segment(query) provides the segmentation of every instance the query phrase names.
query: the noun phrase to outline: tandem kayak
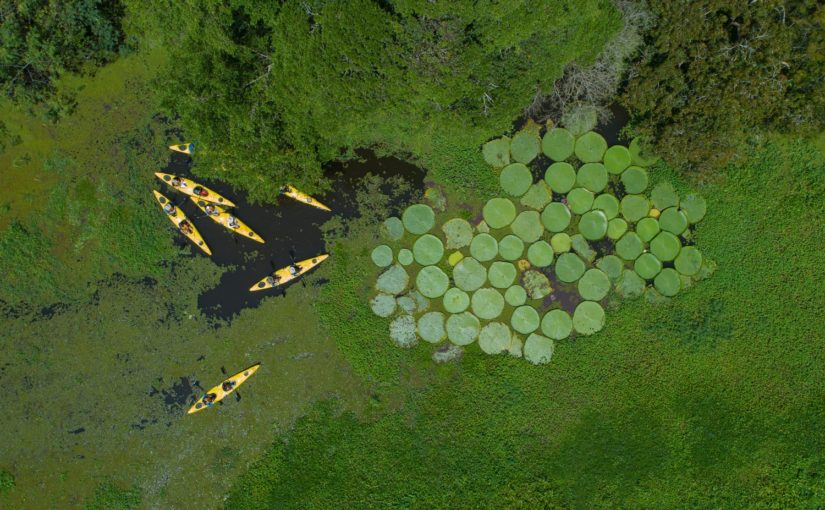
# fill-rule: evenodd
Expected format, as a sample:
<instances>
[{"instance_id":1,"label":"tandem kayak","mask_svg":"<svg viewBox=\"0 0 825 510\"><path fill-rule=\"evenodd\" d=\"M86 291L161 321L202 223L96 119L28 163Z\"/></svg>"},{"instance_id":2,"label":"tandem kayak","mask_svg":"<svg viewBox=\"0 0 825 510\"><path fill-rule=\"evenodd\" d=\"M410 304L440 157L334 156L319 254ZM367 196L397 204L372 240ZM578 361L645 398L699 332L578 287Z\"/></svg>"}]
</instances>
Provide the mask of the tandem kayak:
<instances>
[{"instance_id":1,"label":"tandem kayak","mask_svg":"<svg viewBox=\"0 0 825 510\"><path fill-rule=\"evenodd\" d=\"M285 195L298 201L323 210L326 211L332 211L329 207L321 203L312 197L298 190L290 185L285 185L283 188L283 192Z\"/></svg>"},{"instance_id":2,"label":"tandem kayak","mask_svg":"<svg viewBox=\"0 0 825 510\"><path fill-rule=\"evenodd\" d=\"M214 221L232 232L261 243L265 242L261 237L249 228L246 224L236 217L236 226L232 226L229 221L233 216L228 213L223 207L206 201L199 197L191 196L190 198L197 206L203 212ZM211 205L214 208L215 214L209 214L206 209L207 205Z\"/></svg>"},{"instance_id":3,"label":"tandem kayak","mask_svg":"<svg viewBox=\"0 0 825 510\"><path fill-rule=\"evenodd\" d=\"M188 179L179 176L180 181L180 185L176 186L172 184L172 180L178 176L170 174L157 172L154 174L161 180L176 190L188 195L197 197L207 201L230 207L235 207L234 203L216 192L202 185ZM202 193L198 194L193 190L201 187Z\"/></svg>"},{"instance_id":4,"label":"tandem kayak","mask_svg":"<svg viewBox=\"0 0 825 510\"><path fill-rule=\"evenodd\" d=\"M168 218L180 231L184 235L197 246L203 250L206 254L211 256L212 252L195 226L186 216L179 207L175 207L175 214L169 214L163 211ZM162 209L166 204L170 202L169 199L157 191L153 191L155 197ZM187 232L181 229L181 223L187 222L192 229Z\"/></svg>"},{"instance_id":5,"label":"tandem kayak","mask_svg":"<svg viewBox=\"0 0 825 510\"><path fill-rule=\"evenodd\" d=\"M194 150L194 143L184 143L182 144L170 145L169 148L170 150L189 155L191 156Z\"/></svg>"},{"instance_id":6,"label":"tandem kayak","mask_svg":"<svg viewBox=\"0 0 825 510\"><path fill-rule=\"evenodd\" d=\"M276 287L285 284L298 278L312 269L328 258L329 254L322 254L315 257L298 262L295 264L299 269L295 275L290 272L290 265L275 271L272 275L276 281L272 282L268 281L269 276L265 277L250 288L249 291L258 291Z\"/></svg>"},{"instance_id":7,"label":"tandem kayak","mask_svg":"<svg viewBox=\"0 0 825 510\"><path fill-rule=\"evenodd\" d=\"M220 401L235 390L257 371L261 364L258 363L240 372L231 376L223 381L218 385L208 390L205 395L198 399L193 406L189 409L187 414L191 414L209 407ZM211 404L206 404L204 398L210 394L214 394L215 397ZM224 383L233 383L230 389L226 392L223 388Z\"/></svg>"}]
</instances>

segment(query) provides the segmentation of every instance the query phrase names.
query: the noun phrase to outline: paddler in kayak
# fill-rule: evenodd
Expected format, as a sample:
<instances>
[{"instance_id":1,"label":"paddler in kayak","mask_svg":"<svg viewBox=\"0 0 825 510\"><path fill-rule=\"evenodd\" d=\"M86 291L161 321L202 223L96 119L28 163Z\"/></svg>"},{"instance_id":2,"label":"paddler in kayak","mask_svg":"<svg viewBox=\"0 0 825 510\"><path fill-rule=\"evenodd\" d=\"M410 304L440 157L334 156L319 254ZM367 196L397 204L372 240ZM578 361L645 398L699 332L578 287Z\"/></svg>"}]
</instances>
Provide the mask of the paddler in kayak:
<instances>
[{"instance_id":1,"label":"paddler in kayak","mask_svg":"<svg viewBox=\"0 0 825 510\"><path fill-rule=\"evenodd\" d=\"M175 215L177 211L175 206L170 202L167 202L163 207L163 211L168 215L173 216Z\"/></svg>"},{"instance_id":2,"label":"paddler in kayak","mask_svg":"<svg viewBox=\"0 0 825 510\"><path fill-rule=\"evenodd\" d=\"M300 268L297 264L293 264L289 266L289 271L292 276L297 276L300 272Z\"/></svg>"},{"instance_id":3,"label":"paddler in kayak","mask_svg":"<svg viewBox=\"0 0 825 510\"><path fill-rule=\"evenodd\" d=\"M219 216L220 212L215 208L215 206L210 203L207 203L204 207L205 212L209 215L214 216Z\"/></svg>"},{"instance_id":4,"label":"paddler in kayak","mask_svg":"<svg viewBox=\"0 0 825 510\"><path fill-rule=\"evenodd\" d=\"M225 392L230 392L236 386L236 382L232 380L227 380L229 381L224 381L222 384L222 390Z\"/></svg>"},{"instance_id":5,"label":"paddler in kayak","mask_svg":"<svg viewBox=\"0 0 825 510\"><path fill-rule=\"evenodd\" d=\"M191 225L186 219L179 224L179 228L181 232L188 236L192 234L193 230Z\"/></svg>"},{"instance_id":6,"label":"paddler in kayak","mask_svg":"<svg viewBox=\"0 0 825 510\"><path fill-rule=\"evenodd\" d=\"M193 193L196 195L200 196L205 197L209 195L209 192L199 185L198 185L193 188Z\"/></svg>"},{"instance_id":7,"label":"paddler in kayak","mask_svg":"<svg viewBox=\"0 0 825 510\"><path fill-rule=\"evenodd\" d=\"M267 276L266 280L269 285L273 286L273 287L278 285L279 281L279 277L278 276L273 274L274 275L271 275Z\"/></svg>"},{"instance_id":8,"label":"paddler in kayak","mask_svg":"<svg viewBox=\"0 0 825 510\"><path fill-rule=\"evenodd\" d=\"M212 406L217 396L215 393L211 393L204 395L204 396L202 400L205 406L210 407Z\"/></svg>"},{"instance_id":9,"label":"paddler in kayak","mask_svg":"<svg viewBox=\"0 0 825 510\"><path fill-rule=\"evenodd\" d=\"M170 184L171 186L176 188L180 188L182 189L187 187L186 181L177 176L175 176L171 179Z\"/></svg>"},{"instance_id":10,"label":"paddler in kayak","mask_svg":"<svg viewBox=\"0 0 825 510\"><path fill-rule=\"evenodd\" d=\"M233 229L236 229L240 227L240 223L239 223L237 218L231 215L229 215L227 219L227 226Z\"/></svg>"}]
</instances>

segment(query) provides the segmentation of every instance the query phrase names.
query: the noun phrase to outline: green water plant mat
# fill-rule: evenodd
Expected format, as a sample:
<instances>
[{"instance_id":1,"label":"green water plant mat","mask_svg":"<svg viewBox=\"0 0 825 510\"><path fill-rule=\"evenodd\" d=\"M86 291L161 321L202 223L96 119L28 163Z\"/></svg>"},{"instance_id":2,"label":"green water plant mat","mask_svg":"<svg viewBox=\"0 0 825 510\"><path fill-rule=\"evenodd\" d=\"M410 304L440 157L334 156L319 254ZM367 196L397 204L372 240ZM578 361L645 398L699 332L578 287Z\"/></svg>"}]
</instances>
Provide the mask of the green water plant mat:
<instances>
[{"instance_id":1,"label":"green water plant mat","mask_svg":"<svg viewBox=\"0 0 825 510\"><path fill-rule=\"evenodd\" d=\"M661 231L650 243L650 250L657 258L663 262L669 262L674 260L677 256L681 248L681 243L677 236L669 232Z\"/></svg>"},{"instance_id":2,"label":"green water plant mat","mask_svg":"<svg viewBox=\"0 0 825 510\"><path fill-rule=\"evenodd\" d=\"M473 237L473 229L469 222L461 218L454 218L443 224L442 229L446 238L446 249L451 250L458 249L469 245Z\"/></svg>"},{"instance_id":3,"label":"green water plant mat","mask_svg":"<svg viewBox=\"0 0 825 510\"><path fill-rule=\"evenodd\" d=\"M698 195L693 193L692 193L685 196L681 201L680 206L688 221L691 225L697 223L703 219L706 213L707 208L705 199Z\"/></svg>"},{"instance_id":4,"label":"green water plant mat","mask_svg":"<svg viewBox=\"0 0 825 510\"><path fill-rule=\"evenodd\" d=\"M701 252L696 248L692 246L686 246L681 249L674 262L674 266L677 271L683 275L688 276L693 276L699 273L703 260Z\"/></svg>"},{"instance_id":5,"label":"green water plant mat","mask_svg":"<svg viewBox=\"0 0 825 510\"><path fill-rule=\"evenodd\" d=\"M671 297L677 294L681 287L681 279L679 274L674 268L665 268L654 278L654 286L658 292L667 297Z\"/></svg>"},{"instance_id":6,"label":"green water plant mat","mask_svg":"<svg viewBox=\"0 0 825 510\"><path fill-rule=\"evenodd\" d=\"M576 185L584 188L597 194L606 188L608 180L608 174L603 164L599 163L584 163L579 169L577 173Z\"/></svg>"},{"instance_id":7,"label":"green water plant mat","mask_svg":"<svg viewBox=\"0 0 825 510\"><path fill-rule=\"evenodd\" d=\"M661 261L656 256L651 253L643 253L634 261L634 271L642 278L648 280L653 279L661 271L663 266Z\"/></svg>"},{"instance_id":8,"label":"green water plant mat","mask_svg":"<svg viewBox=\"0 0 825 510\"><path fill-rule=\"evenodd\" d=\"M524 305L527 299L527 295L526 291L522 286L518 285L514 285L509 287L505 293L505 301L510 305L514 307Z\"/></svg>"},{"instance_id":9,"label":"green water plant mat","mask_svg":"<svg viewBox=\"0 0 825 510\"><path fill-rule=\"evenodd\" d=\"M675 207L670 207L661 212L661 214L658 220L660 228L677 236L682 234L688 228L688 221L686 216L682 211Z\"/></svg>"},{"instance_id":10,"label":"green water plant mat","mask_svg":"<svg viewBox=\"0 0 825 510\"><path fill-rule=\"evenodd\" d=\"M591 241L596 241L601 239L606 235L608 226L608 220L604 212L600 210L591 210L581 216L578 226L579 230L584 238Z\"/></svg>"},{"instance_id":11,"label":"green water plant mat","mask_svg":"<svg viewBox=\"0 0 825 510\"><path fill-rule=\"evenodd\" d=\"M670 207L675 207L679 206L679 198L678 194L672 185L668 182L661 182L654 187L651 193L651 198L654 206L661 211Z\"/></svg>"},{"instance_id":12,"label":"green water plant mat","mask_svg":"<svg viewBox=\"0 0 825 510\"><path fill-rule=\"evenodd\" d=\"M624 218L630 223L634 223L648 216L650 209L650 205L648 199L642 195L627 195L621 199L621 212Z\"/></svg>"},{"instance_id":13,"label":"green water plant mat","mask_svg":"<svg viewBox=\"0 0 825 510\"><path fill-rule=\"evenodd\" d=\"M592 205L592 209L603 211L608 220L615 218L619 214L620 205L619 200L613 195L608 193L604 193L597 196Z\"/></svg>"},{"instance_id":14,"label":"green water plant mat","mask_svg":"<svg viewBox=\"0 0 825 510\"><path fill-rule=\"evenodd\" d=\"M639 236L634 232L626 232L617 242L615 246L617 255L628 261L633 261L643 253L645 245Z\"/></svg>"},{"instance_id":15,"label":"green water plant mat","mask_svg":"<svg viewBox=\"0 0 825 510\"><path fill-rule=\"evenodd\" d=\"M408 266L413 263L414 259L412 251L408 249L404 248L399 250L397 258L398 262L404 266Z\"/></svg>"}]
</instances>

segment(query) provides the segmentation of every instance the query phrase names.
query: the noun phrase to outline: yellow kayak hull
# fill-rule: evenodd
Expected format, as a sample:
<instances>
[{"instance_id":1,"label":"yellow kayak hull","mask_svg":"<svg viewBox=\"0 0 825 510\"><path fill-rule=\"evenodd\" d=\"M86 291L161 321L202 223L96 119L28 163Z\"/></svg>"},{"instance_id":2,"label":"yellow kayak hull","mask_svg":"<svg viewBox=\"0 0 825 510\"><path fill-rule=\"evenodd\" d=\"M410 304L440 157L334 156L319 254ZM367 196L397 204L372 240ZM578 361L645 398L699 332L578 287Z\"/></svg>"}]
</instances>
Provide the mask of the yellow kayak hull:
<instances>
[{"instance_id":1,"label":"yellow kayak hull","mask_svg":"<svg viewBox=\"0 0 825 510\"><path fill-rule=\"evenodd\" d=\"M269 283L266 276L250 288L249 290L254 292L268 289L283 285L300 277L321 263L330 256L327 254L322 254L315 257L295 263L299 268L298 273L294 275L290 273L289 266L280 269L274 272L277 281L274 285Z\"/></svg>"},{"instance_id":2,"label":"yellow kayak hull","mask_svg":"<svg viewBox=\"0 0 825 510\"><path fill-rule=\"evenodd\" d=\"M213 405L220 401L233 392L250 377L257 371L261 364L258 363L247 368L240 372L229 377L216 386L207 391L206 394L215 393L216 397L212 404ZM194 405L189 409L187 414L191 414L210 407L204 403L203 398L207 395L204 395L196 401ZM223 382L235 381L235 385L228 391L224 391L222 387Z\"/></svg>"},{"instance_id":3,"label":"yellow kayak hull","mask_svg":"<svg viewBox=\"0 0 825 510\"><path fill-rule=\"evenodd\" d=\"M265 241L242 221L236 217L238 227L234 228L229 225L229 219L231 215L222 207L216 204L212 204L218 214L212 215L206 212L206 205L211 204L198 197L192 196L190 198L196 205L199 209L211 219L228 230L243 237L248 238L263 244Z\"/></svg>"},{"instance_id":4,"label":"yellow kayak hull","mask_svg":"<svg viewBox=\"0 0 825 510\"><path fill-rule=\"evenodd\" d=\"M169 145L169 149L173 151L189 155L191 156L194 150L194 143L182 143L184 144Z\"/></svg>"},{"instance_id":5,"label":"yellow kayak hull","mask_svg":"<svg viewBox=\"0 0 825 510\"><path fill-rule=\"evenodd\" d=\"M171 181L175 176L171 174L156 172L155 176L174 189L187 195L194 196L203 200L211 202L228 207L235 207L235 204L225 197L210 189L200 184L185 178L180 178L182 185L178 187L172 186ZM207 192L207 196L196 195L193 190L198 185Z\"/></svg>"},{"instance_id":6,"label":"yellow kayak hull","mask_svg":"<svg viewBox=\"0 0 825 510\"><path fill-rule=\"evenodd\" d=\"M153 191L155 198L160 205L163 213L178 229L183 234L192 242L206 253L206 254L211 256L212 252L199 232L192 222L188 221L192 228L191 234L187 234L180 230L179 226L181 222L188 219L181 209L177 207L174 215L170 215L165 213L162 208L169 202L169 199L157 191Z\"/></svg>"},{"instance_id":7,"label":"yellow kayak hull","mask_svg":"<svg viewBox=\"0 0 825 510\"><path fill-rule=\"evenodd\" d=\"M283 194L298 201L325 211L331 211L331 209L325 205L321 203L312 197L298 190L290 185L285 185Z\"/></svg>"}]
</instances>

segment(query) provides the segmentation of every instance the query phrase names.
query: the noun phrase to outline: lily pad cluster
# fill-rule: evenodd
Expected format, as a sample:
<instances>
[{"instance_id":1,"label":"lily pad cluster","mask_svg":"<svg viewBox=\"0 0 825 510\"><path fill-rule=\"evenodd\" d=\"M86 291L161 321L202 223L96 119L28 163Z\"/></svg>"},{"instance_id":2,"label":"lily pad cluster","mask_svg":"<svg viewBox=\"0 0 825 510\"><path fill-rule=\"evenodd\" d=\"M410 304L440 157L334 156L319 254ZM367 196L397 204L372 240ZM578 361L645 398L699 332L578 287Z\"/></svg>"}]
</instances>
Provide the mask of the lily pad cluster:
<instances>
[{"instance_id":1,"label":"lily pad cluster","mask_svg":"<svg viewBox=\"0 0 825 510\"><path fill-rule=\"evenodd\" d=\"M693 193L681 197L670 183L660 182L651 188L648 168L657 160L643 156L638 144L609 146L601 135L591 130L577 136L563 127L529 125L514 135L490 141L481 148L484 160L497 172L503 194L486 202L477 218L446 217L438 226L436 212L425 203L409 206L400 217L389 217L380 228L385 243L374 248L370 256L380 271L370 305L376 316L391 317L390 336L399 347L411 347L420 341L464 348L476 343L484 353L520 356L535 364L550 362L557 341L598 333L606 324L605 305L645 295L650 303L665 300L710 274L714 267L693 244L691 228L707 213L705 199Z\"/></svg>"}]
</instances>

